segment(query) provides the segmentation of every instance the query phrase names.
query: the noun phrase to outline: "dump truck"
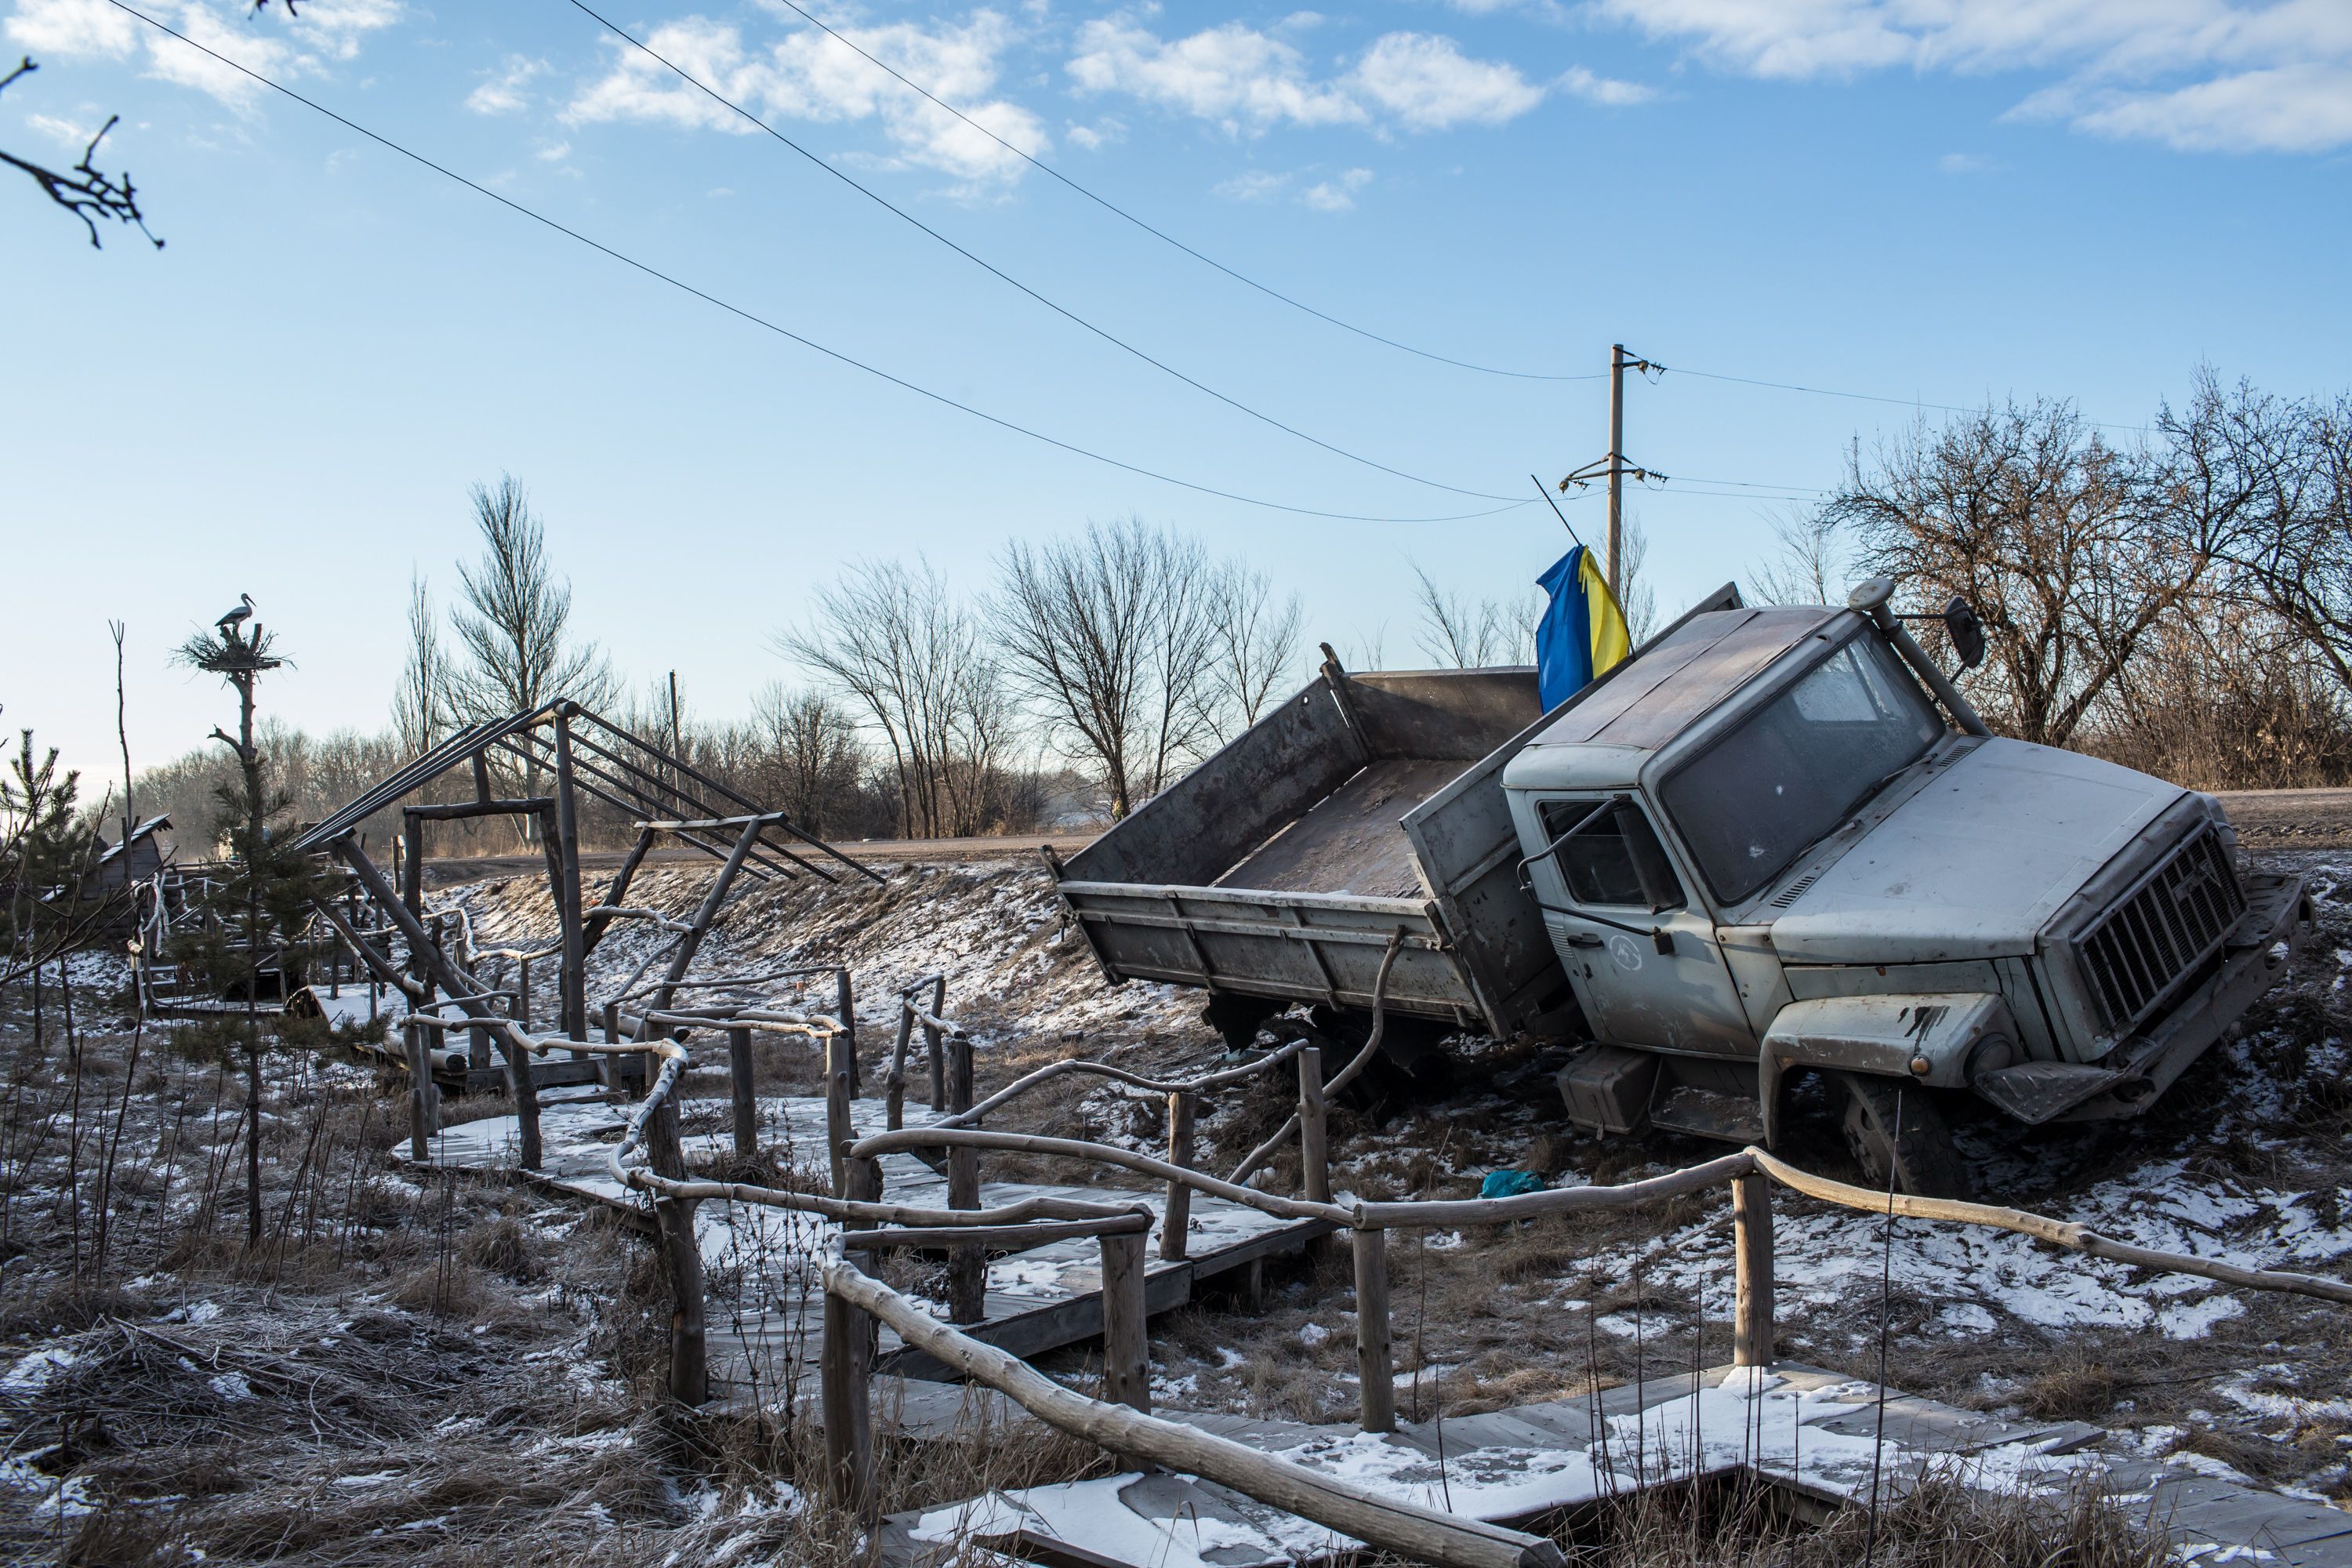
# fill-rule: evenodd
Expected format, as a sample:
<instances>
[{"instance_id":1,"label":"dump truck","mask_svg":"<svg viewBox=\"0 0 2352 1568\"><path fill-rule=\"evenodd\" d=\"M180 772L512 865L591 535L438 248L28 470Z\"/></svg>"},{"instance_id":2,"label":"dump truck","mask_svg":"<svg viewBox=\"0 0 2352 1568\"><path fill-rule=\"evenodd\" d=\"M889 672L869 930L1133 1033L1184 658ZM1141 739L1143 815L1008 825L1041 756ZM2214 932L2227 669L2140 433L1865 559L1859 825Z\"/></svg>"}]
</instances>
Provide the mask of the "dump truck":
<instances>
[{"instance_id":1,"label":"dump truck","mask_svg":"<svg viewBox=\"0 0 2352 1568\"><path fill-rule=\"evenodd\" d=\"M2311 915L2299 878L2246 870L2227 817L2214 798L2076 752L1996 737L1891 608L1892 581L1864 583L1843 606L1746 606L1727 584L1551 712L1538 712L1532 669L1348 673L1331 657L1307 688L1055 870L1061 896L1107 976L1205 987L1211 1020L1238 1045L1276 1011L1305 1001L1328 1020L1381 1012L1423 1026L1559 1041L1576 1047L1557 1079L1569 1118L1601 1133L1665 1131L1777 1146L1795 1082L1810 1075L1837 1093L1843 1136L1868 1175L1927 1195L1960 1195L1972 1186L1948 1114L1964 1103L2031 1126L2141 1114L2283 973ZM1971 639L1972 617L1957 603L1947 614L1956 647Z\"/></svg>"}]
</instances>

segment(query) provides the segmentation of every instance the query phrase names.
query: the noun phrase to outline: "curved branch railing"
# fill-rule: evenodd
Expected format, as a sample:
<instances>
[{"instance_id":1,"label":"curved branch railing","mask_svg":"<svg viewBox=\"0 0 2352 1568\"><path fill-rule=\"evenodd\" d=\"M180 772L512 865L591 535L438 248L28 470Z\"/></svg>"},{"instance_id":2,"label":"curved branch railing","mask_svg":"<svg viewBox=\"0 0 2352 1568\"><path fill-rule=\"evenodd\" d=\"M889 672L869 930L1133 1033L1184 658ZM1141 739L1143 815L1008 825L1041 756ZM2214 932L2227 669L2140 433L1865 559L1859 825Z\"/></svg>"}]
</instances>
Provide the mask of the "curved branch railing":
<instances>
[{"instance_id":1,"label":"curved branch railing","mask_svg":"<svg viewBox=\"0 0 2352 1568\"><path fill-rule=\"evenodd\" d=\"M1162 1095L1198 1094L1248 1079L1297 1055L1305 1042L1293 1041L1247 1063L1183 1079L1158 1079L1109 1064L1070 1058L1048 1064L1028 1074L964 1111L929 1123L931 1129L951 1129L975 1123L989 1113L1062 1076L1081 1075L1103 1078Z\"/></svg>"}]
</instances>

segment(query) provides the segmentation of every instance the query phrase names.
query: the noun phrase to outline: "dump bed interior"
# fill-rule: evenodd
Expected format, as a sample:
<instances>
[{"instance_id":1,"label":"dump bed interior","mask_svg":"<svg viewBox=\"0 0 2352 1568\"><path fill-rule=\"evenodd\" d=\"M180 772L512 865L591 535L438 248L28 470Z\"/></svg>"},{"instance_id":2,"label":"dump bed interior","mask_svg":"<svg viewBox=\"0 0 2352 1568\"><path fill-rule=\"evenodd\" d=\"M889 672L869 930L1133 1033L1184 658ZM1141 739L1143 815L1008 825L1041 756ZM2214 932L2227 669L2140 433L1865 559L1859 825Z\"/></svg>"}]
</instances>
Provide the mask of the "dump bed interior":
<instances>
[{"instance_id":1,"label":"dump bed interior","mask_svg":"<svg viewBox=\"0 0 2352 1568\"><path fill-rule=\"evenodd\" d=\"M1426 896L1402 817L1539 717L1535 670L1515 668L1352 674L1328 672L1068 861L1066 875L1075 879L1418 899Z\"/></svg>"},{"instance_id":2,"label":"dump bed interior","mask_svg":"<svg viewBox=\"0 0 2352 1568\"><path fill-rule=\"evenodd\" d=\"M1486 931L1456 930L1449 865L1432 865L1427 835L1403 823L1435 802L1462 798L1461 782L1473 772L1498 770L1497 752L1538 721L1536 671L1526 668L1349 675L1329 664L1317 680L1063 866L1059 889L1108 974L1358 1009L1370 1006L1388 946L1401 944L1381 1000L1388 1009L1472 1026L1511 1027L1507 1004L1529 989L1532 977L1500 974ZM1484 877L1512 852L1498 786L1486 780L1496 810L1479 829L1500 837L1473 858ZM1553 965L1548 949L1530 948L1530 962Z\"/></svg>"}]
</instances>

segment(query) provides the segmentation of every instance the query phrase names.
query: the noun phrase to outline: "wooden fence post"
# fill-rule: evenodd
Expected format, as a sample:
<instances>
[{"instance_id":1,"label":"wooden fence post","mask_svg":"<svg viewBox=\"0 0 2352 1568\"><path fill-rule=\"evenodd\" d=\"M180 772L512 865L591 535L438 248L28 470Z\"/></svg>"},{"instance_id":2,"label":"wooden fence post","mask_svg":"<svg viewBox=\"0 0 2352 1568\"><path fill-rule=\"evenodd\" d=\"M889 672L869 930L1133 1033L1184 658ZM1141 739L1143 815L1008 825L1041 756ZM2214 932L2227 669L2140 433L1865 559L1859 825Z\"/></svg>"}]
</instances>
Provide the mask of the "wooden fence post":
<instances>
[{"instance_id":1,"label":"wooden fence post","mask_svg":"<svg viewBox=\"0 0 2352 1568\"><path fill-rule=\"evenodd\" d=\"M1358 1327L1357 1337L1360 1392L1360 1426L1367 1433L1384 1433L1395 1430L1395 1407L1390 1329L1386 1232L1366 1226L1352 1231Z\"/></svg>"},{"instance_id":2,"label":"wooden fence post","mask_svg":"<svg viewBox=\"0 0 2352 1568\"><path fill-rule=\"evenodd\" d=\"M902 997L898 1031L886 1083L886 1128L895 1131L902 1128L905 1093L905 1068L914 1026L915 1006L910 997Z\"/></svg>"},{"instance_id":3,"label":"wooden fence post","mask_svg":"<svg viewBox=\"0 0 2352 1568\"><path fill-rule=\"evenodd\" d=\"M1324 1079L1319 1048L1309 1045L1298 1052L1299 1113L1302 1164L1302 1195L1309 1201L1324 1203L1331 1202Z\"/></svg>"},{"instance_id":4,"label":"wooden fence post","mask_svg":"<svg viewBox=\"0 0 2352 1568\"><path fill-rule=\"evenodd\" d=\"M528 956L518 960L517 965L519 973L518 989L520 994L520 1019L527 1030L531 1027L531 1002L530 961Z\"/></svg>"},{"instance_id":5,"label":"wooden fence post","mask_svg":"<svg viewBox=\"0 0 2352 1568\"><path fill-rule=\"evenodd\" d=\"M950 1321L957 1323L978 1323L985 1319L985 1258L982 1249L975 1246L950 1248L949 1261ZM965 1145L950 1148L947 1159L948 1200L950 1209L978 1209L981 1205L978 1151ZM969 1037L959 1031L944 1043L950 1058L948 1086L950 1113L960 1114L971 1109L974 1093L972 1047Z\"/></svg>"},{"instance_id":6,"label":"wooden fence post","mask_svg":"<svg viewBox=\"0 0 2352 1568\"><path fill-rule=\"evenodd\" d=\"M848 1043L850 1079L853 1094L862 1090L861 1071L857 1059L855 1003L851 974L845 964L837 973L837 997L836 1005L839 1021Z\"/></svg>"},{"instance_id":7,"label":"wooden fence post","mask_svg":"<svg viewBox=\"0 0 2352 1568\"><path fill-rule=\"evenodd\" d=\"M948 1110L947 1068L943 1058L941 1032L935 1025L926 1022L923 1026L929 1053L931 1087L931 1108L936 1113ZM945 978L943 973L934 977L932 984L932 998L929 1013L934 1018L945 1017Z\"/></svg>"},{"instance_id":8,"label":"wooden fence post","mask_svg":"<svg viewBox=\"0 0 2352 1568\"><path fill-rule=\"evenodd\" d=\"M1188 1170L1192 1168L1195 1152L1195 1096L1181 1089L1171 1091L1167 1098L1169 1163ZM1166 1261L1181 1261L1186 1256L1192 1189L1188 1184L1171 1180L1169 1184L1160 1241L1160 1256Z\"/></svg>"},{"instance_id":9,"label":"wooden fence post","mask_svg":"<svg viewBox=\"0 0 2352 1568\"><path fill-rule=\"evenodd\" d=\"M1737 1366L1769 1366L1775 1361L1774 1249L1769 1179L1760 1173L1736 1178L1731 1182L1736 1258L1733 1363Z\"/></svg>"},{"instance_id":10,"label":"wooden fence post","mask_svg":"<svg viewBox=\"0 0 2352 1568\"><path fill-rule=\"evenodd\" d=\"M1104 1400L1149 1413L1150 1401L1146 1295L1146 1232L1107 1233L1099 1237L1103 1303Z\"/></svg>"},{"instance_id":11,"label":"wooden fence post","mask_svg":"<svg viewBox=\"0 0 2352 1568\"><path fill-rule=\"evenodd\" d=\"M411 1079L411 1158L421 1163L430 1158L429 1139L438 1130L434 1100L436 1090L431 1076L431 1062L424 1026L410 1019L403 1023L405 1054Z\"/></svg>"},{"instance_id":12,"label":"wooden fence post","mask_svg":"<svg viewBox=\"0 0 2352 1568\"><path fill-rule=\"evenodd\" d=\"M758 1110L753 1078L752 1031L745 1026L728 1030L734 1151L739 1159L751 1160L758 1154Z\"/></svg>"},{"instance_id":13,"label":"wooden fence post","mask_svg":"<svg viewBox=\"0 0 2352 1568\"><path fill-rule=\"evenodd\" d=\"M668 1386L671 1396L688 1405L699 1405L709 1397L704 1276L695 1223L696 1202L656 1197L653 1207L673 1293ZM674 1085L672 1096L665 1096L647 1122L646 1149L649 1164L656 1174L681 1180L686 1174Z\"/></svg>"},{"instance_id":14,"label":"wooden fence post","mask_svg":"<svg viewBox=\"0 0 2352 1568\"><path fill-rule=\"evenodd\" d=\"M538 1171L543 1163L539 1106L530 1052L501 1031L500 1038L510 1093L518 1119L520 1168ZM474 1030L486 1057L488 1030Z\"/></svg>"},{"instance_id":15,"label":"wooden fence post","mask_svg":"<svg viewBox=\"0 0 2352 1568\"><path fill-rule=\"evenodd\" d=\"M834 1194L848 1197L848 1173L845 1163L846 1150L854 1139L851 1117L851 1093L847 1043L843 1036L836 1034L826 1037L824 1047L827 1141Z\"/></svg>"},{"instance_id":16,"label":"wooden fence post","mask_svg":"<svg viewBox=\"0 0 2352 1568\"><path fill-rule=\"evenodd\" d=\"M836 1504L857 1519L869 1519L877 1500L873 1479L871 1384L875 1325L867 1314L827 1289L824 1306L821 1359L821 1395L829 1483Z\"/></svg>"}]
</instances>

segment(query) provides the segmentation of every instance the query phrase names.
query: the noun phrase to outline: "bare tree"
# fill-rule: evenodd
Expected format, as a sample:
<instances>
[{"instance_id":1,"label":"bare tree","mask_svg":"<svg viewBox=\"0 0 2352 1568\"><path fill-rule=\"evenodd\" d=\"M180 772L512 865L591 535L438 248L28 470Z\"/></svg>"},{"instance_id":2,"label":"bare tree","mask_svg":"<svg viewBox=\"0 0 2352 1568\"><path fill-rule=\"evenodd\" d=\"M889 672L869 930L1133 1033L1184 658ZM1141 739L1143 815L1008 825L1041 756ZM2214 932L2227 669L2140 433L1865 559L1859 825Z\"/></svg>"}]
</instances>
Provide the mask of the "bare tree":
<instances>
[{"instance_id":1,"label":"bare tree","mask_svg":"<svg viewBox=\"0 0 2352 1568\"><path fill-rule=\"evenodd\" d=\"M2242 501L2247 527L2231 538L2231 562L2251 589L2302 640L2330 674L2341 698L2352 698L2352 395L2293 403L2259 393L2245 383L2225 392L2209 369L2184 413L2163 409L2157 423L2170 449L2170 482L2192 502Z\"/></svg>"},{"instance_id":2,"label":"bare tree","mask_svg":"<svg viewBox=\"0 0 2352 1568\"><path fill-rule=\"evenodd\" d=\"M898 789L901 832L909 837L952 836L987 827L983 773L1003 743L1003 679L987 640L971 614L950 596L946 581L924 561L915 572L896 562L867 562L854 566L818 594L810 625L777 633L774 647L851 700L882 738Z\"/></svg>"},{"instance_id":3,"label":"bare tree","mask_svg":"<svg viewBox=\"0 0 2352 1568\"><path fill-rule=\"evenodd\" d=\"M1286 690L1294 675L1303 625L1303 607L1296 591L1276 604L1265 575L1235 560L1220 566L1213 580L1209 612L1213 625L1213 693L1207 709L1211 731L1222 742L1254 723Z\"/></svg>"},{"instance_id":4,"label":"bare tree","mask_svg":"<svg viewBox=\"0 0 2352 1568\"><path fill-rule=\"evenodd\" d=\"M1535 630L1541 615L1540 596L1532 595L1517 607L1490 596L1475 603L1441 590L1426 571L1415 564L1416 601L1422 621L1415 639L1426 655L1441 667L1465 668L1535 662Z\"/></svg>"},{"instance_id":5,"label":"bare tree","mask_svg":"<svg viewBox=\"0 0 2352 1568\"><path fill-rule=\"evenodd\" d=\"M451 669L449 687L454 718L464 724L538 710L562 698L596 708L609 701L615 685L607 664L593 642L574 643L568 635L572 599L569 581L557 576L546 559L544 522L530 508L521 486L510 476L503 476L496 488L475 485L471 495L483 552L474 565L459 564L462 605L452 608L451 624L466 660ZM521 763L521 793L528 797L541 794L541 764ZM517 817L528 840L532 816Z\"/></svg>"},{"instance_id":6,"label":"bare tree","mask_svg":"<svg viewBox=\"0 0 2352 1568\"><path fill-rule=\"evenodd\" d=\"M148 231L128 172L119 176L105 174L91 163L100 142L119 121L121 116L110 116L89 140L79 163L64 172L0 151L0 163L26 174L53 203L84 223L93 247L102 247L98 221L118 222L137 226L158 250L165 244ZM0 79L0 91L39 68L29 56Z\"/></svg>"},{"instance_id":7,"label":"bare tree","mask_svg":"<svg viewBox=\"0 0 2352 1568\"><path fill-rule=\"evenodd\" d=\"M1748 574L1754 602L1769 605L1834 605L1843 603L1845 570L1835 520L1826 510L1817 509L1811 511L1791 513L1772 520L1776 551L1771 558L1750 566Z\"/></svg>"},{"instance_id":8,"label":"bare tree","mask_svg":"<svg viewBox=\"0 0 2352 1568\"><path fill-rule=\"evenodd\" d=\"M401 750L411 758L423 754L451 731L451 671L426 581L413 572L407 616L408 647L393 700L394 733Z\"/></svg>"},{"instance_id":9,"label":"bare tree","mask_svg":"<svg viewBox=\"0 0 2352 1568\"><path fill-rule=\"evenodd\" d=\"M1626 621L1631 644L1637 647L1649 637L1656 619L1655 596L1645 574L1650 544L1646 531L1637 516L1629 511L1622 522L1620 551L1622 581L1616 591L1620 609Z\"/></svg>"},{"instance_id":10,"label":"bare tree","mask_svg":"<svg viewBox=\"0 0 2352 1568\"><path fill-rule=\"evenodd\" d=\"M1034 548L1015 541L1001 556L999 587L990 605L994 637L1013 687L1044 724L1048 737L1078 764L1099 773L1116 819L1167 785L1215 733L1209 712L1215 700L1219 638L1217 574L1198 542L1131 518Z\"/></svg>"},{"instance_id":11,"label":"bare tree","mask_svg":"<svg viewBox=\"0 0 2352 1568\"><path fill-rule=\"evenodd\" d=\"M856 795L863 758L854 719L819 693L789 690L781 681L771 681L754 698L753 723L761 741L767 778L763 798L791 814L798 826L821 837L838 831Z\"/></svg>"},{"instance_id":12,"label":"bare tree","mask_svg":"<svg viewBox=\"0 0 2352 1568\"><path fill-rule=\"evenodd\" d=\"M1931 608L1956 595L1974 605L1988 630L1990 658L1970 679L1990 721L2024 740L2063 746L2107 693L2153 626L2193 595L2247 520L2243 498L2218 489L2200 495L2174 454L2118 450L2087 429L2069 403L2042 403L1962 416L1934 435L1923 426L1883 447L1868 468L1855 454L1844 487L1825 509L1830 521L1853 537L1864 570L1902 577Z\"/></svg>"}]
</instances>

